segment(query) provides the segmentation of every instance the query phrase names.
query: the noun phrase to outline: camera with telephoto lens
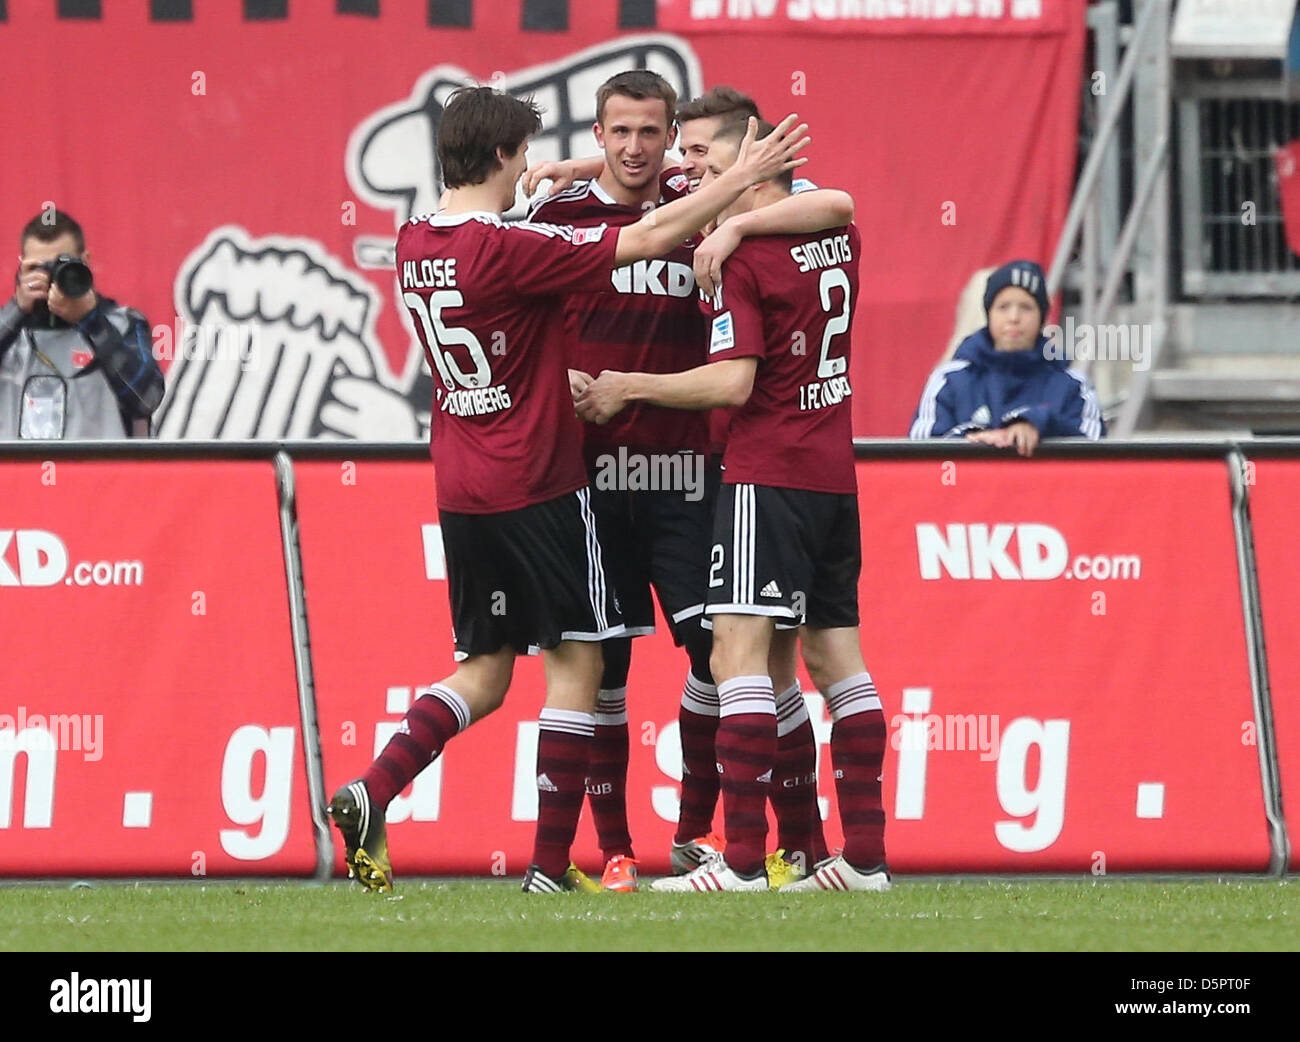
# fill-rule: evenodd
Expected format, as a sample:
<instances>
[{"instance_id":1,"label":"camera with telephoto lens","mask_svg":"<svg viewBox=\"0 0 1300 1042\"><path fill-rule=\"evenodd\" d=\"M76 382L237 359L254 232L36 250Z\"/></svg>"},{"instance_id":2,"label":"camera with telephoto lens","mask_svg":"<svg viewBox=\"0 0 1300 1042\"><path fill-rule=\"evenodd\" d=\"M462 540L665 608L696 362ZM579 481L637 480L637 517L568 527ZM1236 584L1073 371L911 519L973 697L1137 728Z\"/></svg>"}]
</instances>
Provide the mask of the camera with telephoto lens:
<instances>
[{"instance_id":1,"label":"camera with telephoto lens","mask_svg":"<svg viewBox=\"0 0 1300 1042\"><path fill-rule=\"evenodd\" d=\"M93 282L91 270L80 258L67 254L61 254L55 259L38 266L38 270L47 271L50 275L52 284L58 287L63 295L70 298L79 298L90 292Z\"/></svg>"}]
</instances>

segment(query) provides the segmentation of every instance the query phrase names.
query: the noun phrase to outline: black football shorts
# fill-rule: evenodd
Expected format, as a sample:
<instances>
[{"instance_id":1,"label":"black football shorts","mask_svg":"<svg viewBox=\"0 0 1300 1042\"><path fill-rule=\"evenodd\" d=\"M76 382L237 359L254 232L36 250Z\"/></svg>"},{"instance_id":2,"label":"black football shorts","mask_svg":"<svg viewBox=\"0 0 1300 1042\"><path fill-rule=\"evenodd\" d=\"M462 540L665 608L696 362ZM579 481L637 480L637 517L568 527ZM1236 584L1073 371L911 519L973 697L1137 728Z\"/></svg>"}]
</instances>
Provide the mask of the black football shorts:
<instances>
[{"instance_id":1,"label":"black football shorts","mask_svg":"<svg viewBox=\"0 0 1300 1042\"><path fill-rule=\"evenodd\" d=\"M714 498L706 467L700 469L704 480L690 491L601 489L593 483L591 503L629 637L654 633L655 617L651 591L652 586L676 644L681 646L690 627L698 627L703 616L709 547L712 539Z\"/></svg>"},{"instance_id":2,"label":"black football shorts","mask_svg":"<svg viewBox=\"0 0 1300 1042\"><path fill-rule=\"evenodd\" d=\"M707 615L730 614L772 616L780 630L805 625L817 628L853 627L859 625L858 582L861 569L861 546L857 496L748 484L723 484L718 500L708 576Z\"/></svg>"},{"instance_id":3,"label":"black football shorts","mask_svg":"<svg viewBox=\"0 0 1300 1042\"><path fill-rule=\"evenodd\" d=\"M591 492L586 487L548 501L503 513L474 515L440 511L457 662L474 655L493 653L508 645L520 653L553 648L563 640L598 641L624 634L624 626L591 505Z\"/></svg>"}]
</instances>

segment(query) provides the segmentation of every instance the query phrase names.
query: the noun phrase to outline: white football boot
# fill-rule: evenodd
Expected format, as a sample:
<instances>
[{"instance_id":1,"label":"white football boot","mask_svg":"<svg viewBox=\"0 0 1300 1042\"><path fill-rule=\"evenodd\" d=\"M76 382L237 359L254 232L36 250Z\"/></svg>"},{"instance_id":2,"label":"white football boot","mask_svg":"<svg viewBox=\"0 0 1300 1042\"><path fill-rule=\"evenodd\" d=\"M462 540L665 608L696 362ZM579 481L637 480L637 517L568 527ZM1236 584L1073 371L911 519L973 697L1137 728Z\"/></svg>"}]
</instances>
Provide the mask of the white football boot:
<instances>
[{"instance_id":1,"label":"white football boot","mask_svg":"<svg viewBox=\"0 0 1300 1042\"><path fill-rule=\"evenodd\" d=\"M727 864L723 855L715 854L695 869L685 875L662 878L652 883L652 890L660 892L695 893L730 891L739 892L765 891L769 889L769 882L765 871L752 881L742 878Z\"/></svg>"},{"instance_id":2,"label":"white football boot","mask_svg":"<svg viewBox=\"0 0 1300 1042\"><path fill-rule=\"evenodd\" d=\"M712 832L705 836L699 837L682 844L673 843L670 852L670 866L674 875L683 875L689 873L712 857L722 853L725 848L725 841Z\"/></svg>"},{"instance_id":3,"label":"white football boot","mask_svg":"<svg viewBox=\"0 0 1300 1042\"><path fill-rule=\"evenodd\" d=\"M837 890L842 891L861 891L884 892L893 888L888 866L881 864L863 872L854 868L841 855L820 862L807 878L787 884L781 888L781 893L805 893Z\"/></svg>"}]
</instances>

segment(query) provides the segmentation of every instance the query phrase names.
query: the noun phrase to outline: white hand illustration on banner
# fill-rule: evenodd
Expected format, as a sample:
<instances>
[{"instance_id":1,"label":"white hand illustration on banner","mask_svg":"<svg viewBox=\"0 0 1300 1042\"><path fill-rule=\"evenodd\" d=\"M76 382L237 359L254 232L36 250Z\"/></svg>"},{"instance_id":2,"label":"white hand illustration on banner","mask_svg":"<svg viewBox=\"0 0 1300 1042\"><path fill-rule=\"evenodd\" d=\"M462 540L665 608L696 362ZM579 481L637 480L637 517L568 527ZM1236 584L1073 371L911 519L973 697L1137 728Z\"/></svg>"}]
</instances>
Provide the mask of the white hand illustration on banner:
<instances>
[{"instance_id":1,"label":"white hand illustration on banner","mask_svg":"<svg viewBox=\"0 0 1300 1042\"><path fill-rule=\"evenodd\" d=\"M370 440L411 440L427 435L428 415L420 417L408 396L411 374L404 381L391 374L373 329L378 296L367 280L344 267L312 241L270 237L253 241L242 228L227 227L216 230L182 266L178 277L177 310L185 324L177 342L159 429L163 438L362 438Z\"/></svg>"}]
</instances>

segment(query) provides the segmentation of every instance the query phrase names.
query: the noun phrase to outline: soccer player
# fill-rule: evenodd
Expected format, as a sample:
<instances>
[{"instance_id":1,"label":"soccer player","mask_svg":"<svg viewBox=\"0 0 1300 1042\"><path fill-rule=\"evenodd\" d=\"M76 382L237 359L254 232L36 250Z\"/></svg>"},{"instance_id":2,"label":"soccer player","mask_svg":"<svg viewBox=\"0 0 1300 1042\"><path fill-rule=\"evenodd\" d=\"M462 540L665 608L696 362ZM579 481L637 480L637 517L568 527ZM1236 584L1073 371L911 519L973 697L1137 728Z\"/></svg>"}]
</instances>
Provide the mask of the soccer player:
<instances>
[{"instance_id":1,"label":"soccer player","mask_svg":"<svg viewBox=\"0 0 1300 1042\"><path fill-rule=\"evenodd\" d=\"M636 865L627 818L626 783L629 743L626 701L632 636L654 632L653 585L676 644L685 648L690 664L682 691L681 727L686 748L682 815L672 854L673 864L685 873L723 844L708 838L718 786L712 746L717 719L717 695L708 666L712 637L701 625L716 483L706 489L705 455L710 440L706 415L645 405L628 408L607 426L586 426L584 442L593 509L629 636L604 641L604 671L598 696L587 796L606 864L601 885L612 891L637 889ZM603 157L538 165L525 174L525 188L548 176L572 186L543 198L531 209L529 219L574 226L629 225L653 207L685 193L686 180L675 167L665 168L665 152L674 143L676 94L669 82L648 70L616 74L597 90L595 135ZM567 300L565 314L576 392L603 368L676 373L704 363L708 327L697 306L693 268L694 239L658 258L613 273L613 294L576 294ZM835 227L852 217L852 200L845 193L824 191L772 206L773 223L786 230ZM786 805L777 803L783 835L805 865L820 855L805 826L793 829ZM627 488L628 460L645 474L672 479L675 487ZM816 769L810 723L807 730L808 775ZM574 182L574 173L594 174L589 180Z\"/></svg>"},{"instance_id":2,"label":"soccer player","mask_svg":"<svg viewBox=\"0 0 1300 1042\"><path fill-rule=\"evenodd\" d=\"M812 726L797 675L797 644L792 640L775 642L767 666L774 686L777 715L777 753L769 795L776 815L779 851L767 858L768 879L775 888L802 877L807 867L825 859L827 851L817 794L817 751ZM729 219L711 230L694 253L697 284L709 295L723 263L745 236L819 231L852 222L853 200L846 193L822 190L805 178L791 178L790 192L808 201L820 197L843 197L844 206L834 219L823 223L793 223L780 215L793 202L787 198L741 213L732 213ZM732 87L719 85L679 109L680 145L683 154L682 171L695 189L706 172L710 147L715 138L727 141L752 118L761 118L754 100ZM707 806L710 816L717 796L718 775L702 768L714 762L719 706L715 697L711 705L683 700L680 716L684 765L698 763L701 769L682 775L682 818L673 848L710 854L709 845L697 843L680 846L694 826L687 809ZM710 488L717 489L733 409L713 409L710 414Z\"/></svg>"},{"instance_id":3,"label":"soccer player","mask_svg":"<svg viewBox=\"0 0 1300 1042\"><path fill-rule=\"evenodd\" d=\"M502 222L527 163L527 139L541 128L536 106L488 87L457 90L445 111L436 146L449 193L445 210L411 219L397 235L397 270L402 296L435 376L431 448L435 463L458 667L419 696L396 734L363 777L339 788L328 810L343 835L349 874L370 890L391 890L392 876L384 823L385 808L457 733L499 706L508 688L516 655L536 646L543 650L547 683L537 754L539 805L535 845L523 886L526 892L556 892L585 882L568 860L584 790L602 660L599 641L624 632L596 533L565 362L560 311L564 294L590 285L607 285L614 268L662 254L694 233L751 185L803 162L794 156L807 141L791 116L768 142L754 145L752 128L732 176L620 229Z\"/></svg>"},{"instance_id":4,"label":"soccer player","mask_svg":"<svg viewBox=\"0 0 1300 1042\"><path fill-rule=\"evenodd\" d=\"M792 892L827 889L888 890L880 777L886 729L879 699L861 656L857 591L861 554L850 413L849 334L857 288L858 233L852 224L828 233L746 238L724 266L721 281L706 306L711 322L708 364L678 375L604 372L578 400L581 416L605 423L627 404L644 402L686 409L734 407L712 550L707 613L715 626L711 664L722 705L716 745L725 815L726 850L687 875L658 881L654 889L689 892L767 890L763 861L767 828L765 805L777 756L777 714L770 663L787 655L802 623L805 665L825 696L833 721L831 751L845 841L842 855L822 861L808 878L785 887ZM773 204L790 190L787 175L746 193L723 214L723 220ZM739 139L723 130L711 143L701 191L730 168Z\"/></svg>"}]
</instances>

